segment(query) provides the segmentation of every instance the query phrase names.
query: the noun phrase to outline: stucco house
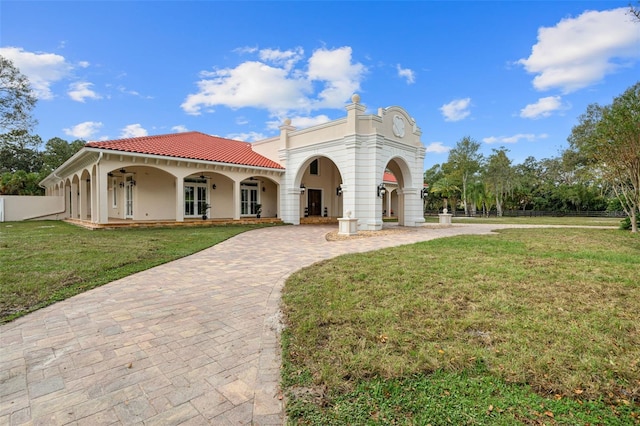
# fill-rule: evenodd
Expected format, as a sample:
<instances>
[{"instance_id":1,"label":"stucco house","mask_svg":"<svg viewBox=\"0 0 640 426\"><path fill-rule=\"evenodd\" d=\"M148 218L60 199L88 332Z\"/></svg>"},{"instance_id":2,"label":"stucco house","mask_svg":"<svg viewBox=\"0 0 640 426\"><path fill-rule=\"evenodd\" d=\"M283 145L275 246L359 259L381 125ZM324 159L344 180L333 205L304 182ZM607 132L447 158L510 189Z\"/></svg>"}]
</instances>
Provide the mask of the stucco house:
<instances>
[{"instance_id":1,"label":"stucco house","mask_svg":"<svg viewBox=\"0 0 640 426\"><path fill-rule=\"evenodd\" d=\"M111 221L185 221L206 218L238 220L255 216L278 218L287 223L298 224L306 217L349 217L356 221L358 230L381 230L384 214L397 216L400 225L416 226L424 222L422 203L424 147L420 139L421 131L406 111L399 107L380 108L376 114L367 114L357 94L346 107L346 117L305 129L295 129L287 119L280 127L279 136L251 143L237 141L191 132L89 143L41 182L48 196L63 197L65 217L96 224L107 224Z\"/></svg>"}]
</instances>

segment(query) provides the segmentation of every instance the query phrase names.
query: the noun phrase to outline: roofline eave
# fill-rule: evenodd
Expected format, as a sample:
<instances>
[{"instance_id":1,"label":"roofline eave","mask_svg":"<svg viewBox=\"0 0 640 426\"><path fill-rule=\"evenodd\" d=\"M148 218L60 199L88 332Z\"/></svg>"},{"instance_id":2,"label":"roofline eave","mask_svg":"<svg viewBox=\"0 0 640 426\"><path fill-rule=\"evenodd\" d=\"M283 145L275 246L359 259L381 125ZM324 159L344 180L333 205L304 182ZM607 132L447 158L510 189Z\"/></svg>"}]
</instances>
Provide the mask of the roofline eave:
<instances>
[{"instance_id":1,"label":"roofline eave","mask_svg":"<svg viewBox=\"0 0 640 426\"><path fill-rule=\"evenodd\" d=\"M87 150L104 153L106 155L126 156L140 158L147 158L157 160L162 160L180 162L185 162L224 167L240 167L258 170L268 171L272 173L276 172L281 174L285 174L285 169L281 166L277 168L273 167L258 166L235 163L217 161L203 160L190 158L170 156L165 155L140 153L98 148L92 147L88 147Z\"/></svg>"},{"instance_id":2,"label":"roofline eave","mask_svg":"<svg viewBox=\"0 0 640 426\"><path fill-rule=\"evenodd\" d=\"M85 146L81 149L59 166L43 179L39 183L40 186L46 186L46 182L50 181L53 183L63 178L59 174L67 174L62 171L70 168L75 164L79 163L81 159L83 159L92 152L99 154L99 151L95 151L90 149ZM97 159L91 160L93 161L98 160Z\"/></svg>"}]
</instances>

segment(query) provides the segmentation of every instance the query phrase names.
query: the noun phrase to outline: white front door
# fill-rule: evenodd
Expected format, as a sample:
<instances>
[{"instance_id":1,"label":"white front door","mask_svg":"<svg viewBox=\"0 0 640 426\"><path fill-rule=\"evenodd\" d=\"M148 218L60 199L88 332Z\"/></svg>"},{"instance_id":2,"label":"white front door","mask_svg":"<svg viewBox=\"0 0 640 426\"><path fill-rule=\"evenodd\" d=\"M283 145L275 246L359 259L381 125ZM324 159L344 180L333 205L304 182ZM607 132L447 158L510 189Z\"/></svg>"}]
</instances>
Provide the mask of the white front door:
<instances>
[{"instance_id":1,"label":"white front door","mask_svg":"<svg viewBox=\"0 0 640 426\"><path fill-rule=\"evenodd\" d=\"M134 211L134 189L135 183L132 175L125 176L125 219L133 219Z\"/></svg>"},{"instance_id":2,"label":"white front door","mask_svg":"<svg viewBox=\"0 0 640 426\"><path fill-rule=\"evenodd\" d=\"M254 182L243 182L241 185L241 216L252 216L257 214L256 206L258 203L258 184Z\"/></svg>"},{"instance_id":3,"label":"white front door","mask_svg":"<svg viewBox=\"0 0 640 426\"><path fill-rule=\"evenodd\" d=\"M184 188L184 217L196 217L208 215L207 206L208 202L207 197L207 186L206 182L195 182L185 181Z\"/></svg>"}]
</instances>

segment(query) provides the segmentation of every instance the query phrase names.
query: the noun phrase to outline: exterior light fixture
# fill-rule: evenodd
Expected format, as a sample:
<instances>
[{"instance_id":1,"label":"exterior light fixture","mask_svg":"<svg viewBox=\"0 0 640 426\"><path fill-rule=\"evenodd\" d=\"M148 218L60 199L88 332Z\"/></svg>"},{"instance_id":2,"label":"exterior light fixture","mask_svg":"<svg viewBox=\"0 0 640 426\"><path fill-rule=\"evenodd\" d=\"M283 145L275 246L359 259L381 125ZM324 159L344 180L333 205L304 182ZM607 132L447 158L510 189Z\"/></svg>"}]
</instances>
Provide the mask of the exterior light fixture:
<instances>
[{"instance_id":1,"label":"exterior light fixture","mask_svg":"<svg viewBox=\"0 0 640 426\"><path fill-rule=\"evenodd\" d=\"M428 188L423 188L421 191L421 198L426 199L428 198L428 192L429 192Z\"/></svg>"},{"instance_id":2,"label":"exterior light fixture","mask_svg":"<svg viewBox=\"0 0 640 426\"><path fill-rule=\"evenodd\" d=\"M386 188L384 185L384 183L381 183L377 188L377 193L378 197L383 197L386 193Z\"/></svg>"},{"instance_id":3,"label":"exterior light fixture","mask_svg":"<svg viewBox=\"0 0 640 426\"><path fill-rule=\"evenodd\" d=\"M302 183L301 182L300 189L300 193L303 194L305 193L306 189L305 185Z\"/></svg>"},{"instance_id":4,"label":"exterior light fixture","mask_svg":"<svg viewBox=\"0 0 640 426\"><path fill-rule=\"evenodd\" d=\"M341 185L337 185L339 186L336 189L336 194L337 196L341 196L343 192L342 187L341 189Z\"/></svg>"},{"instance_id":5,"label":"exterior light fixture","mask_svg":"<svg viewBox=\"0 0 640 426\"><path fill-rule=\"evenodd\" d=\"M212 189L215 190L217 187L215 183L212 185Z\"/></svg>"}]
</instances>

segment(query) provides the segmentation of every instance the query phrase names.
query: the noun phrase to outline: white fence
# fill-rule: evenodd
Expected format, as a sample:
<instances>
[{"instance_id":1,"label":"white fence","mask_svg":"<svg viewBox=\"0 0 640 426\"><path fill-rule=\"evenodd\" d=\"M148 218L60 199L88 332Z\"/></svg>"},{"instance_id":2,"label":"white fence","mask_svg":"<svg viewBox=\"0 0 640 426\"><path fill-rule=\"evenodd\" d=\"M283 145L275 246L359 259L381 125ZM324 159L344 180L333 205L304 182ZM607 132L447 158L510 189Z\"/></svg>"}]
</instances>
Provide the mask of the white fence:
<instances>
[{"instance_id":1,"label":"white fence","mask_svg":"<svg viewBox=\"0 0 640 426\"><path fill-rule=\"evenodd\" d=\"M16 196L0 195L0 222L11 221L19 221L32 219L51 220L60 220L67 217L65 207L64 196Z\"/></svg>"}]
</instances>

